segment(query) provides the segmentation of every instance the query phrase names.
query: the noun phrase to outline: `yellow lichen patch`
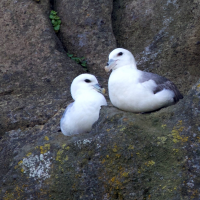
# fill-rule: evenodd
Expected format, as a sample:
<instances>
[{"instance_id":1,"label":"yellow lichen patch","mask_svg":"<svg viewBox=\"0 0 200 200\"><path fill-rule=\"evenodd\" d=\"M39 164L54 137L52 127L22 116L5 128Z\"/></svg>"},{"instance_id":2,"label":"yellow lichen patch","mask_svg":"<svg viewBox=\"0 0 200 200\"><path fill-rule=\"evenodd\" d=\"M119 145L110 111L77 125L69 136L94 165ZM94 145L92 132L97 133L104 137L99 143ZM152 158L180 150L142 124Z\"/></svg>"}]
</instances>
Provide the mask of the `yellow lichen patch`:
<instances>
[{"instance_id":1,"label":"yellow lichen patch","mask_svg":"<svg viewBox=\"0 0 200 200\"><path fill-rule=\"evenodd\" d=\"M145 164L147 167L155 165L155 162L152 160L145 163Z\"/></svg>"},{"instance_id":2,"label":"yellow lichen patch","mask_svg":"<svg viewBox=\"0 0 200 200\"><path fill-rule=\"evenodd\" d=\"M45 146L40 146L39 149L40 149L40 153L43 154L47 152L45 148L43 147Z\"/></svg>"},{"instance_id":3,"label":"yellow lichen patch","mask_svg":"<svg viewBox=\"0 0 200 200\"><path fill-rule=\"evenodd\" d=\"M21 160L17 163L19 164L15 166L15 170L16 169L23 164L23 161ZM22 167L21 172L23 172L24 171Z\"/></svg>"},{"instance_id":4,"label":"yellow lichen patch","mask_svg":"<svg viewBox=\"0 0 200 200\"><path fill-rule=\"evenodd\" d=\"M18 165L20 165L24 162L22 160L18 162Z\"/></svg>"},{"instance_id":5,"label":"yellow lichen patch","mask_svg":"<svg viewBox=\"0 0 200 200\"><path fill-rule=\"evenodd\" d=\"M67 154L65 159L67 162L69 158Z\"/></svg>"},{"instance_id":6,"label":"yellow lichen patch","mask_svg":"<svg viewBox=\"0 0 200 200\"><path fill-rule=\"evenodd\" d=\"M81 175L79 174L75 174L75 178L81 178Z\"/></svg>"},{"instance_id":7,"label":"yellow lichen patch","mask_svg":"<svg viewBox=\"0 0 200 200\"><path fill-rule=\"evenodd\" d=\"M111 131L109 130L111 129L107 129L107 132Z\"/></svg>"},{"instance_id":8,"label":"yellow lichen patch","mask_svg":"<svg viewBox=\"0 0 200 200\"><path fill-rule=\"evenodd\" d=\"M62 147L62 149L64 149L66 145L67 144L63 144Z\"/></svg>"},{"instance_id":9,"label":"yellow lichen patch","mask_svg":"<svg viewBox=\"0 0 200 200\"><path fill-rule=\"evenodd\" d=\"M13 200L14 198L14 194L12 193L8 193L8 190L7 192L6 190L5 195L3 199L4 200Z\"/></svg>"},{"instance_id":10,"label":"yellow lichen patch","mask_svg":"<svg viewBox=\"0 0 200 200\"><path fill-rule=\"evenodd\" d=\"M166 128L166 124L162 124L161 126L164 130Z\"/></svg>"},{"instance_id":11,"label":"yellow lichen patch","mask_svg":"<svg viewBox=\"0 0 200 200\"><path fill-rule=\"evenodd\" d=\"M116 188L114 189L119 189L122 185L122 184L119 178L115 177L113 177L109 180L109 184L110 184Z\"/></svg>"},{"instance_id":12,"label":"yellow lichen patch","mask_svg":"<svg viewBox=\"0 0 200 200\"><path fill-rule=\"evenodd\" d=\"M182 125L182 120L179 120L177 125Z\"/></svg>"},{"instance_id":13,"label":"yellow lichen patch","mask_svg":"<svg viewBox=\"0 0 200 200\"><path fill-rule=\"evenodd\" d=\"M173 152L177 153L179 150L180 149L173 149Z\"/></svg>"},{"instance_id":14,"label":"yellow lichen patch","mask_svg":"<svg viewBox=\"0 0 200 200\"><path fill-rule=\"evenodd\" d=\"M114 146L112 150L115 154L118 150L117 149L117 145L115 143Z\"/></svg>"},{"instance_id":15,"label":"yellow lichen patch","mask_svg":"<svg viewBox=\"0 0 200 200\"><path fill-rule=\"evenodd\" d=\"M50 144L44 144L45 149L50 150Z\"/></svg>"},{"instance_id":16,"label":"yellow lichen patch","mask_svg":"<svg viewBox=\"0 0 200 200\"><path fill-rule=\"evenodd\" d=\"M33 153L29 152L31 153L26 154L27 158L28 157Z\"/></svg>"},{"instance_id":17,"label":"yellow lichen patch","mask_svg":"<svg viewBox=\"0 0 200 200\"><path fill-rule=\"evenodd\" d=\"M131 150L135 149L134 148L134 146L133 145L129 145L128 149Z\"/></svg>"},{"instance_id":18,"label":"yellow lichen patch","mask_svg":"<svg viewBox=\"0 0 200 200\"><path fill-rule=\"evenodd\" d=\"M161 142L157 142L158 145L162 143L163 145L167 139L166 137L157 137L157 139Z\"/></svg>"},{"instance_id":19,"label":"yellow lichen patch","mask_svg":"<svg viewBox=\"0 0 200 200\"><path fill-rule=\"evenodd\" d=\"M150 165L154 165L156 163L152 160L150 161L149 162Z\"/></svg>"},{"instance_id":20,"label":"yellow lichen patch","mask_svg":"<svg viewBox=\"0 0 200 200\"><path fill-rule=\"evenodd\" d=\"M174 127L171 133L171 134L173 137L173 142L175 143L182 142L186 142L188 141L188 137L182 136L181 137L180 132L182 132L185 128L186 127L182 126L182 120L178 121L178 122L176 126L174 126Z\"/></svg>"},{"instance_id":21,"label":"yellow lichen patch","mask_svg":"<svg viewBox=\"0 0 200 200\"><path fill-rule=\"evenodd\" d=\"M172 130L173 141L174 143L183 142L187 142L188 141L188 137L182 136L181 137L178 130Z\"/></svg>"},{"instance_id":22,"label":"yellow lichen patch","mask_svg":"<svg viewBox=\"0 0 200 200\"><path fill-rule=\"evenodd\" d=\"M112 179L111 177L111 182L114 182L116 178L114 176Z\"/></svg>"},{"instance_id":23,"label":"yellow lichen patch","mask_svg":"<svg viewBox=\"0 0 200 200\"><path fill-rule=\"evenodd\" d=\"M122 182L122 177L124 181L124 177L128 177L129 173L127 170L128 169L123 168L121 165L117 167L117 172L118 172L115 176L111 177L109 177L111 178L106 180L110 183L108 184L111 184L115 189L117 184L118 187L119 186L121 185L123 181ZM109 166L112 166L113 162L113 160L109 159L110 160L104 159L100 162L105 163L105 167L107 166L111 167ZM110 174L112 170L109 169L108 172ZM116 153L115 157L116 155L120 157L122 156L117 154ZM98 178L101 179L101 177Z\"/></svg>"},{"instance_id":24,"label":"yellow lichen patch","mask_svg":"<svg viewBox=\"0 0 200 200\"><path fill-rule=\"evenodd\" d=\"M63 152L63 150L59 150L57 153L56 158L57 161L61 161L61 157Z\"/></svg>"},{"instance_id":25,"label":"yellow lichen patch","mask_svg":"<svg viewBox=\"0 0 200 200\"><path fill-rule=\"evenodd\" d=\"M174 143L178 143L179 141L177 139L173 139L173 141Z\"/></svg>"},{"instance_id":26,"label":"yellow lichen patch","mask_svg":"<svg viewBox=\"0 0 200 200\"><path fill-rule=\"evenodd\" d=\"M177 130L181 132L184 130L184 127L181 127Z\"/></svg>"},{"instance_id":27,"label":"yellow lichen patch","mask_svg":"<svg viewBox=\"0 0 200 200\"><path fill-rule=\"evenodd\" d=\"M126 130L127 129L124 127L119 130L122 132Z\"/></svg>"},{"instance_id":28,"label":"yellow lichen patch","mask_svg":"<svg viewBox=\"0 0 200 200\"><path fill-rule=\"evenodd\" d=\"M109 155L106 155L106 158L109 158Z\"/></svg>"},{"instance_id":29,"label":"yellow lichen patch","mask_svg":"<svg viewBox=\"0 0 200 200\"><path fill-rule=\"evenodd\" d=\"M44 146L40 146L39 149L40 147L40 153L42 154L47 153L48 150L50 150L50 144L44 144Z\"/></svg>"},{"instance_id":30,"label":"yellow lichen patch","mask_svg":"<svg viewBox=\"0 0 200 200\"><path fill-rule=\"evenodd\" d=\"M50 139L48 138L50 137L46 136L45 135L44 140L48 140L47 141Z\"/></svg>"},{"instance_id":31,"label":"yellow lichen patch","mask_svg":"<svg viewBox=\"0 0 200 200\"><path fill-rule=\"evenodd\" d=\"M19 198L20 194L24 191L21 189L22 188L17 185L15 188L16 193L17 192Z\"/></svg>"},{"instance_id":32,"label":"yellow lichen patch","mask_svg":"<svg viewBox=\"0 0 200 200\"><path fill-rule=\"evenodd\" d=\"M42 199L39 197L47 194L47 193L48 192L43 189L40 189L40 196L38 196L38 199Z\"/></svg>"},{"instance_id":33,"label":"yellow lichen patch","mask_svg":"<svg viewBox=\"0 0 200 200\"><path fill-rule=\"evenodd\" d=\"M198 195L199 193L197 188L196 190L192 191L191 199L193 199L198 196L200 195Z\"/></svg>"},{"instance_id":34,"label":"yellow lichen patch","mask_svg":"<svg viewBox=\"0 0 200 200\"><path fill-rule=\"evenodd\" d=\"M200 84L199 85L198 83L197 88L200 88Z\"/></svg>"},{"instance_id":35,"label":"yellow lichen patch","mask_svg":"<svg viewBox=\"0 0 200 200\"><path fill-rule=\"evenodd\" d=\"M64 149L69 150L71 148L68 146Z\"/></svg>"},{"instance_id":36,"label":"yellow lichen patch","mask_svg":"<svg viewBox=\"0 0 200 200\"><path fill-rule=\"evenodd\" d=\"M197 137L199 144L200 142L200 137Z\"/></svg>"},{"instance_id":37,"label":"yellow lichen patch","mask_svg":"<svg viewBox=\"0 0 200 200\"><path fill-rule=\"evenodd\" d=\"M181 141L182 139L182 142L187 142L188 141L188 137L182 137Z\"/></svg>"},{"instance_id":38,"label":"yellow lichen patch","mask_svg":"<svg viewBox=\"0 0 200 200\"><path fill-rule=\"evenodd\" d=\"M181 141L181 136L179 135L179 131L175 129L173 129L171 133L172 133L173 138L173 142L177 143L180 139Z\"/></svg>"},{"instance_id":39,"label":"yellow lichen patch","mask_svg":"<svg viewBox=\"0 0 200 200\"><path fill-rule=\"evenodd\" d=\"M129 174L128 172L124 172L123 171L122 176L127 178Z\"/></svg>"},{"instance_id":40,"label":"yellow lichen patch","mask_svg":"<svg viewBox=\"0 0 200 200\"><path fill-rule=\"evenodd\" d=\"M120 154L116 154L116 157L119 158L122 156Z\"/></svg>"},{"instance_id":41,"label":"yellow lichen patch","mask_svg":"<svg viewBox=\"0 0 200 200\"><path fill-rule=\"evenodd\" d=\"M76 188L76 184L73 184L72 188L75 189Z\"/></svg>"}]
</instances>

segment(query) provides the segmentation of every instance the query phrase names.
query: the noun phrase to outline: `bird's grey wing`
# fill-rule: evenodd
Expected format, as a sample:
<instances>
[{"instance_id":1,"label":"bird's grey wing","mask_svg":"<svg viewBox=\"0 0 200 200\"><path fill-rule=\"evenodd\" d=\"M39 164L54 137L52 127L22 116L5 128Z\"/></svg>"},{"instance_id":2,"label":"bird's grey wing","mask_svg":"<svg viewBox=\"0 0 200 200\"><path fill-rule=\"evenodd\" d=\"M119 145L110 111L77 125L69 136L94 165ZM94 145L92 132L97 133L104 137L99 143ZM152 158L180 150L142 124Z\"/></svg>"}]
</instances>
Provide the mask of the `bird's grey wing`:
<instances>
[{"instance_id":1,"label":"bird's grey wing","mask_svg":"<svg viewBox=\"0 0 200 200\"><path fill-rule=\"evenodd\" d=\"M71 109L74 103L75 102L71 103L70 103L65 110L61 119L61 120L64 119L65 115L69 112L70 112Z\"/></svg>"},{"instance_id":2,"label":"bird's grey wing","mask_svg":"<svg viewBox=\"0 0 200 200\"><path fill-rule=\"evenodd\" d=\"M163 90L164 89L168 89L173 91L175 95L174 97L174 101L175 103L179 101L179 99L182 99L183 97L182 95L177 88L176 85L166 78L158 75L156 74L151 73L147 72L142 72L141 78L139 80L140 83L142 83L150 80L154 80L157 85L154 89L153 91L154 93L155 94Z\"/></svg>"}]
</instances>

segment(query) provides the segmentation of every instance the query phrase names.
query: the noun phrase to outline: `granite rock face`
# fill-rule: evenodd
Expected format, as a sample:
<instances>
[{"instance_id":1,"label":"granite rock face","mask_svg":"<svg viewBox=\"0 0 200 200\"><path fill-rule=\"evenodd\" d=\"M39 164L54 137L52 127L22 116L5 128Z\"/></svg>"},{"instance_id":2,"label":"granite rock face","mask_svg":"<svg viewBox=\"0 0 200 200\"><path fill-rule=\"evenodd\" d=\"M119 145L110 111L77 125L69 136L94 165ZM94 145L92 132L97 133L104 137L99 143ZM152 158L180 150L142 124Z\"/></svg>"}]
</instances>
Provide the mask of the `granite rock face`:
<instances>
[{"instance_id":1,"label":"granite rock face","mask_svg":"<svg viewBox=\"0 0 200 200\"><path fill-rule=\"evenodd\" d=\"M181 92L185 94L198 79L200 75L200 69L199 65L200 59L200 30L199 19L200 13L199 11L200 5L198 1L191 1L189 5L188 2L179 0L158 0L154 1L148 0L137 1L129 0L124 1L120 0L115 0L113 7L113 29L117 42L117 46L125 48L131 51L135 57L139 68L143 70L152 72L166 77L176 83Z\"/></svg>"},{"instance_id":2,"label":"granite rock face","mask_svg":"<svg viewBox=\"0 0 200 200\"><path fill-rule=\"evenodd\" d=\"M101 111L100 118L90 133L67 137L62 134L59 129L59 121L63 110L61 110L44 125L39 125L32 128L13 130L6 133L0 142L0 154L1 158L0 175L2 196L6 199L51 199L125 199L156 199L160 200L167 199L199 199L199 161L200 157L199 154L200 148L199 143L200 129L199 125L200 105L200 80L186 97L176 105L166 108L154 113L148 114L135 114L121 111L112 107L103 107Z\"/></svg>"},{"instance_id":3,"label":"granite rock face","mask_svg":"<svg viewBox=\"0 0 200 200\"><path fill-rule=\"evenodd\" d=\"M8 0L2 0L0 11L1 15L0 22L1 29L0 38L0 42L1 46L0 51L1 58L0 63L0 135L4 135L5 131L16 129L17 127L24 128L30 126L32 127L37 124L43 124L60 109L67 100L71 100L69 89L72 80L79 74L84 72L81 67L68 58L53 30L49 17L50 6L48 1L42 1L40 5L31 0L27 1L23 0L18 1Z\"/></svg>"},{"instance_id":4,"label":"granite rock face","mask_svg":"<svg viewBox=\"0 0 200 200\"><path fill-rule=\"evenodd\" d=\"M114 1L113 20L113 25L118 45L131 50L139 63L139 67L148 71L153 71L166 76L175 82L185 95L183 99L175 105L147 114L137 114L120 111L112 106L102 107L99 120L94 124L92 132L69 137L63 135L60 130L59 122L65 107L72 101L70 93L70 84L74 77L84 72L82 68L67 57L65 49L74 51L79 56L80 52L89 59L96 55L102 55L96 59L98 63L105 63L111 47L115 48L115 39L112 35L111 22L112 1L77 1L73 2L65 1L56 1L53 6L60 9L58 15L63 19L59 39L55 34L48 16L52 7L48 0L41 0L39 4L32 0L2 0L0 10L1 15L0 22L1 29L0 38L1 49L0 70L0 171L0 199L6 200L23 199L47 199L64 200L68 199L99 200L134 200L152 199L161 200L198 200L200 196L199 182L200 164L200 82L197 65L199 43L195 43L198 38L197 9L199 4L194 1L187 7L184 2L174 1ZM77 47L78 35L84 33L84 26L88 34L95 33L84 48ZM104 82L107 76L101 70L90 63L88 68ZM153 38L164 25L162 21L166 17L171 19L161 32L161 36ZM71 34L65 33L64 28L70 25ZM94 44L98 47L93 55L91 49ZM173 55L171 48L176 48L177 56ZM147 53L143 52L146 46L151 45ZM174 43L177 38L177 44L172 47L168 44ZM191 5L195 5L193 11L189 12ZM172 70L171 59L176 64ZM183 81L183 70L187 79ZM158 68L153 64L161 62ZM192 23L191 32L187 29ZM164 58L164 49L168 52ZM98 20L105 22L99 25ZM104 47L109 43L108 50ZM197 71L192 75L193 69ZM168 36L172 40L167 41ZM127 40L126 35L131 39Z\"/></svg>"},{"instance_id":5,"label":"granite rock face","mask_svg":"<svg viewBox=\"0 0 200 200\"><path fill-rule=\"evenodd\" d=\"M108 78L105 73L104 68L107 62L109 53L116 47L116 43L114 35L113 35L111 18L112 8L112 0L79 0L75 1L65 0L60 0L55 2L55 9L57 10L62 21L62 24L60 32L59 37L67 50L68 51L75 54L80 57L83 56L87 59L89 73L94 73L98 76L103 80ZM104 81L107 82L107 80Z\"/></svg>"}]
</instances>

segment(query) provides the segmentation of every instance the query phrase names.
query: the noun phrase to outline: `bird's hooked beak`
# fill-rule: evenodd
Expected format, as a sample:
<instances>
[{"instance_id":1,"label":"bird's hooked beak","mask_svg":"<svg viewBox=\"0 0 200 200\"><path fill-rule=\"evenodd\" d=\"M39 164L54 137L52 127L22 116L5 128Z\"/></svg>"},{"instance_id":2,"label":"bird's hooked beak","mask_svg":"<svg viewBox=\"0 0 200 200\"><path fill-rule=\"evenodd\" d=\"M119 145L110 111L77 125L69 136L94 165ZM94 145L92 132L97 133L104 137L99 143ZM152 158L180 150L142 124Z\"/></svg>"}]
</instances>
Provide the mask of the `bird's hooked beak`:
<instances>
[{"instance_id":1,"label":"bird's hooked beak","mask_svg":"<svg viewBox=\"0 0 200 200\"><path fill-rule=\"evenodd\" d=\"M94 89L98 92L102 94L105 94L105 89L100 86L99 84L95 84L94 86L93 84Z\"/></svg>"},{"instance_id":2,"label":"bird's hooked beak","mask_svg":"<svg viewBox=\"0 0 200 200\"><path fill-rule=\"evenodd\" d=\"M107 64L107 66L105 66L105 71L108 72L111 70L113 70L116 65L117 60L110 59Z\"/></svg>"}]
</instances>

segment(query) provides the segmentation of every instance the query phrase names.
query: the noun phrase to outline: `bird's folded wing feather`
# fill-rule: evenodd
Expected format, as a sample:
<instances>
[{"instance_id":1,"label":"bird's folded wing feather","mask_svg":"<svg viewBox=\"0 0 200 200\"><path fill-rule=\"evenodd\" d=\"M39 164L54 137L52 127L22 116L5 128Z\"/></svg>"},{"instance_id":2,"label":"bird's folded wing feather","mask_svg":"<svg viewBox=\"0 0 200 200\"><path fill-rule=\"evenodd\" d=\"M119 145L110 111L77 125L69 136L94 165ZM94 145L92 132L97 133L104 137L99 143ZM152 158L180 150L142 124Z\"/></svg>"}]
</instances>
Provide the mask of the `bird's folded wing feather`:
<instances>
[{"instance_id":1,"label":"bird's folded wing feather","mask_svg":"<svg viewBox=\"0 0 200 200\"><path fill-rule=\"evenodd\" d=\"M65 115L69 112L70 112L71 109L74 103L75 102L73 102L69 104L65 110L61 119L61 120L64 119Z\"/></svg>"},{"instance_id":2,"label":"bird's folded wing feather","mask_svg":"<svg viewBox=\"0 0 200 200\"><path fill-rule=\"evenodd\" d=\"M157 85L153 90L154 94L155 94L163 90L164 89L168 89L173 91L175 95L174 97L174 101L175 103L184 97L182 95L177 88L174 83L171 82L171 81L164 77L160 76L159 75L147 72L142 72L141 78L139 80L140 83L142 83L150 80L154 80Z\"/></svg>"}]
</instances>

